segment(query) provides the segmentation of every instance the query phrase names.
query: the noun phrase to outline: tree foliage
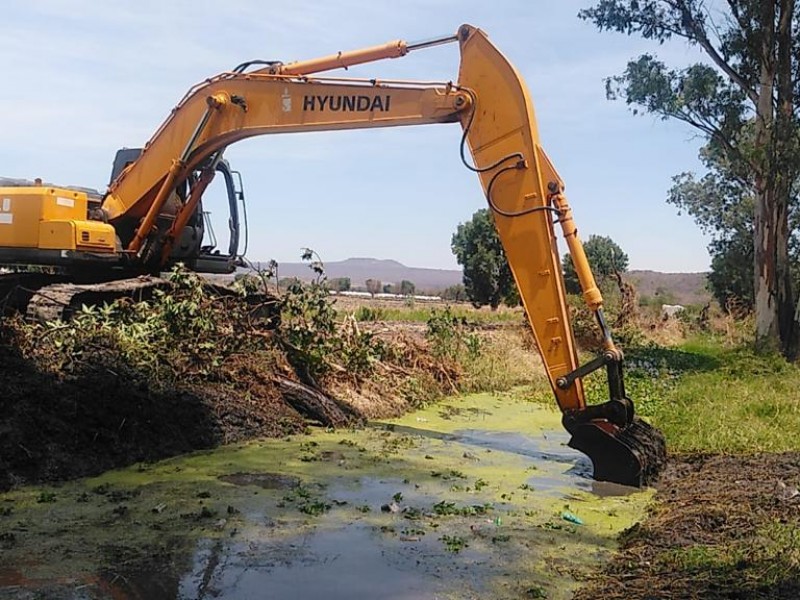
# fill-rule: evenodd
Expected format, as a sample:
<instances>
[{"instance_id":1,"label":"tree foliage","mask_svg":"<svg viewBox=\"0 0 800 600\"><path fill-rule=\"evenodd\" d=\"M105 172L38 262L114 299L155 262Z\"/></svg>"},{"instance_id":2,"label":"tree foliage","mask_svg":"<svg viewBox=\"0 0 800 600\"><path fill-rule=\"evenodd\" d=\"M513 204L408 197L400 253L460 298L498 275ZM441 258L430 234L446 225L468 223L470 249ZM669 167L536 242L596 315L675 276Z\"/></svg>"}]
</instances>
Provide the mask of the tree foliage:
<instances>
[{"instance_id":1,"label":"tree foliage","mask_svg":"<svg viewBox=\"0 0 800 600\"><path fill-rule=\"evenodd\" d=\"M402 280L400 284L400 289L399 291L401 295L409 296L415 294L416 288L414 283L408 280Z\"/></svg>"},{"instance_id":2,"label":"tree foliage","mask_svg":"<svg viewBox=\"0 0 800 600\"><path fill-rule=\"evenodd\" d=\"M602 30L616 31L663 43L676 38L703 50L707 61L672 70L650 53L629 62L623 74L607 80L607 93L610 98L621 98L637 110L685 122L700 131L709 142L704 151L714 166L702 181L711 185L708 190L699 190L697 179L678 180L671 196L680 203L687 192L709 195L712 190L723 195L711 204L732 211L723 218L738 221L747 211L737 200L749 198L753 208L749 218L752 227L753 291L757 340L762 347L778 347L789 356L794 343L795 327L789 253L790 238L789 215L793 192L800 170L800 130L797 117L800 93L800 43L796 34L800 21L795 0L733 0L713 4L700 0L600 0L594 7L581 11L578 15L595 23ZM734 245L733 238L745 236L742 229L734 228L715 239L717 267L724 258L743 257L742 238ZM710 217L698 202L690 211L701 224Z\"/></svg>"},{"instance_id":3,"label":"tree foliage","mask_svg":"<svg viewBox=\"0 0 800 600\"><path fill-rule=\"evenodd\" d=\"M712 259L708 282L715 299L724 307L733 301L737 307L752 310L754 306L754 285L753 220L754 200L751 188L739 177L730 171L729 166L721 158L722 154L714 149L714 143L710 142L701 152L701 158L709 172L699 178L692 173L684 173L673 177L673 185L668 194L667 202L676 206L680 213L685 212L692 216L703 232L711 236L712 240L708 248Z\"/></svg>"},{"instance_id":4,"label":"tree foliage","mask_svg":"<svg viewBox=\"0 0 800 600\"><path fill-rule=\"evenodd\" d=\"M382 284L380 280L370 278L365 281L365 285L368 292L373 296L378 293L381 293L382 289Z\"/></svg>"},{"instance_id":5,"label":"tree foliage","mask_svg":"<svg viewBox=\"0 0 800 600\"><path fill-rule=\"evenodd\" d=\"M452 237L451 248L463 270L463 281L467 297L476 307L488 305L496 309L502 301L513 306L519 303L519 298L514 280L492 218L488 209L482 209L474 213L470 221L460 224Z\"/></svg>"},{"instance_id":6,"label":"tree foliage","mask_svg":"<svg viewBox=\"0 0 800 600\"><path fill-rule=\"evenodd\" d=\"M351 279L348 277L339 277L335 278L331 278L327 280L327 286L329 290L336 291L349 291L351 288Z\"/></svg>"},{"instance_id":7,"label":"tree foliage","mask_svg":"<svg viewBox=\"0 0 800 600\"><path fill-rule=\"evenodd\" d=\"M667 201L693 217L704 233L710 235L712 240L708 248L712 259L708 278L710 290L720 305L725 306L732 302L739 308L753 310L755 305L754 288L754 250L753 245L754 229L753 214L755 202L752 189L719 160L719 153L714 151L712 142L701 150L701 158L709 172L699 178L691 173L683 173L674 177ZM798 236L800 221L800 198L797 182L790 196L788 217L790 234L788 249L791 266L792 280L796 288L800 282L800 240Z\"/></svg>"},{"instance_id":8,"label":"tree foliage","mask_svg":"<svg viewBox=\"0 0 800 600\"><path fill-rule=\"evenodd\" d=\"M616 272L627 272L629 261L627 254L610 237L595 235L590 235L588 240L584 244L584 250L598 285ZM562 266L564 274L565 285L568 292L577 294L581 292L580 284L571 257L568 253L562 260Z\"/></svg>"},{"instance_id":9,"label":"tree foliage","mask_svg":"<svg viewBox=\"0 0 800 600\"><path fill-rule=\"evenodd\" d=\"M458 284L451 286L447 287L441 294L442 299L450 301L459 302L463 302L468 299L465 288L463 284Z\"/></svg>"}]
</instances>

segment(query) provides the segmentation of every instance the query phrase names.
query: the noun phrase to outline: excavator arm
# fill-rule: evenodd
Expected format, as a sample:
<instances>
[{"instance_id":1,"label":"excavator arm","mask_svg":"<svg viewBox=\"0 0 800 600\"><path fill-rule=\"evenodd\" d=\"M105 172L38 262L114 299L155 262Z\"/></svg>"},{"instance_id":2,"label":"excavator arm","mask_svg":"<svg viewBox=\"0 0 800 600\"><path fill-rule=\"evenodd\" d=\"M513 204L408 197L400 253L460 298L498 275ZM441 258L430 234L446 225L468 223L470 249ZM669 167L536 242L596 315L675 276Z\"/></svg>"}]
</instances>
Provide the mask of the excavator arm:
<instances>
[{"instance_id":1,"label":"excavator arm","mask_svg":"<svg viewBox=\"0 0 800 600\"><path fill-rule=\"evenodd\" d=\"M102 219L111 224L122 246L121 261L144 270L156 270L167 263L173 243L195 210L227 146L242 139L267 134L460 122L463 129L461 156L465 165L479 177L565 425L572 436L569 444L591 457L595 478L638 486L649 483L666 460L663 435L635 416L633 403L626 397L623 380L623 354L615 345L603 314L603 302L579 239L561 180L540 144L531 97L519 73L479 29L464 24L455 35L416 44L397 42L296 63L252 61L191 88L133 162L113 180L102 202ZM314 75L321 72L387 58L398 58L413 50L449 42L460 44L461 60L457 83L352 79ZM595 315L604 341L604 351L595 359L581 366L571 326L555 232L557 225L562 230L578 274L585 301ZM582 379L599 368L607 371L610 400L598 405L587 406ZM191 190L181 195L176 191L191 178ZM165 219L163 215L166 204L179 207Z\"/></svg>"},{"instance_id":2,"label":"excavator arm","mask_svg":"<svg viewBox=\"0 0 800 600\"><path fill-rule=\"evenodd\" d=\"M540 144L531 98L519 73L479 29L465 25L459 31L461 53L458 87L469 92L472 102L461 118L465 139L470 148L475 165L467 165L480 179L550 382L563 416L563 424L572 436L569 445L587 454L593 462L595 478L635 486L645 485L653 480L665 462L666 454L664 436L635 415L633 403L625 394L623 375L623 353L616 347L604 317L602 296L597 286L577 231L564 191L565 186ZM571 326L555 232L555 224L560 226L578 276L585 302L594 314L603 339L603 353L585 365L580 365ZM606 368L610 400L599 405L587 406L581 378L600 368Z\"/></svg>"}]
</instances>

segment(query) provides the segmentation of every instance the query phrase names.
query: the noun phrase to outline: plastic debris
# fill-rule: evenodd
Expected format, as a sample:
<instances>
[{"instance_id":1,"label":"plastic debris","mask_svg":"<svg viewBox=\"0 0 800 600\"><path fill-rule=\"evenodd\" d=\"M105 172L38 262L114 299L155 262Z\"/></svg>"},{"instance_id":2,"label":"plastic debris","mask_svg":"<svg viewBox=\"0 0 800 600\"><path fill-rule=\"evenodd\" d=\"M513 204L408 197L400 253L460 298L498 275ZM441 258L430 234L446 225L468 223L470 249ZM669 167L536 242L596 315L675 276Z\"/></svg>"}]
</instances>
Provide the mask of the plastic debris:
<instances>
[{"instance_id":1,"label":"plastic debris","mask_svg":"<svg viewBox=\"0 0 800 600\"><path fill-rule=\"evenodd\" d=\"M582 525L584 524L583 520L576 515L568 511L563 511L561 514L561 518L566 521L573 523L577 525Z\"/></svg>"},{"instance_id":2,"label":"plastic debris","mask_svg":"<svg viewBox=\"0 0 800 600\"><path fill-rule=\"evenodd\" d=\"M395 502L389 504L385 504L381 506L381 511L384 512L398 513L401 511L401 507Z\"/></svg>"},{"instance_id":3,"label":"plastic debris","mask_svg":"<svg viewBox=\"0 0 800 600\"><path fill-rule=\"evenodd\" d=\"M776 486L776 491L777 495L780 500L788 501L800 495L800 490L796 487L792 486L788 486L782 481L778 479Z\"/></svg>"}]
</instances>

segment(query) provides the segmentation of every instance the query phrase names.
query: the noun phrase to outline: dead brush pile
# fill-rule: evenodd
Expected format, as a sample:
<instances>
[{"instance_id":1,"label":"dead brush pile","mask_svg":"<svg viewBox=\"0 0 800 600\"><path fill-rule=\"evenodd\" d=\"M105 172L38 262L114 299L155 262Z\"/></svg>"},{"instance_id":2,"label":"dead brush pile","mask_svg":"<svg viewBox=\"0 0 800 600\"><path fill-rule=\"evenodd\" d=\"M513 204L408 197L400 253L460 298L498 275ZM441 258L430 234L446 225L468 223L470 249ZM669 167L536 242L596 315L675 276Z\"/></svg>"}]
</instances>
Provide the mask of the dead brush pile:
<instances>
[{"instance_id":1,"label":"dead brush pile","mask_svg":"<svg viewBox=\"0 0 800 600\"><path fill-rule=\"evenodd\" d=\"M310 422L334 427L356 424L368 418L397 414L448 393L476 387L470 380L469 370L483 353L479 340L445 312L428 325L428 335L422 339L401 335L385 338L360 328L353 318L339 318L322 279L310 284L295 283L280 297L229 296L216 294L195 275L179 269L171 273L171 291L157 291L150 302L135 303L120 301L104 307L83 307L69 322L31 323L19 318L5 320L0 331L0 356L5 367L0 373L0 489L24 482L70 478L99 472L113 467L261 436L275 436L304 430Z\"/></svg>"}]
</instances>

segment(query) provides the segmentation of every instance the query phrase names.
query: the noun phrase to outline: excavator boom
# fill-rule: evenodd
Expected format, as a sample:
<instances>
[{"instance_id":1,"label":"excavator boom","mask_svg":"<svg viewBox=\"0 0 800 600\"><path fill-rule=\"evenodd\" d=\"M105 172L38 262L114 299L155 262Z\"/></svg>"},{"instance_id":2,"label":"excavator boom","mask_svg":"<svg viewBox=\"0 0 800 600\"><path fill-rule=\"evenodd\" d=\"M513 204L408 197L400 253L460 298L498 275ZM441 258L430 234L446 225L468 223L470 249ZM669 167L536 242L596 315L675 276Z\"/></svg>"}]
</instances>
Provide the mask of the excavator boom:
<instances>
[{"instance_id":1,"label":"excavator boom","mask_svg":"<svg viewBox=\"0 0 800 600\"><path fill-rule=\"evenodd\" d=\"M62 206L68 203L75 215L82 196L70 201L63 191L50 191L49 210L61 219L52 231L79 230L88 243L96 238L104 260L117 260L121 269L155 272L169 263L174 246L200 209L203 192L224 162L221 157L227 146L243 139L268 134L460 122L463 132L460 153L466 167L478 174L567 431L573 435L570 444L592 458L595 477L638 487L651 481L665 461L664 436L634 415L634 405L624 392L622 352L616 347L603 314L603 302L581 244L564 191L564 184L541 146L531 99L521 76L481 30L465 24L453 35L413 44L400 41L300 62L253 61L200 83L187 93L141 151L114 177L94 219L67 226ZM458 42L462 56L457 82L394 81L320 76L316 73L389 58L399 58L414 50L451 42ZM581 366L570 321L554 226L559 224L572 256L587 305L594 313L605 344L601 356ZM609 401L588 407L581 378L600 368L608 374ZM115 235L121 251L111 251L109 233ZM226 166L223 170L229 180L232 174Z\"/></svg>"}]
</instances>

